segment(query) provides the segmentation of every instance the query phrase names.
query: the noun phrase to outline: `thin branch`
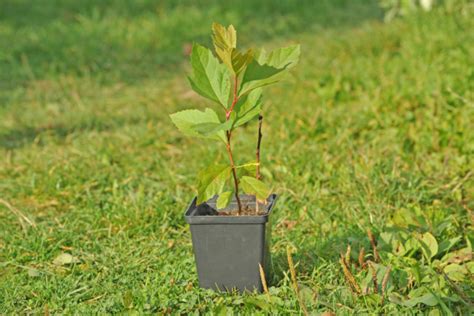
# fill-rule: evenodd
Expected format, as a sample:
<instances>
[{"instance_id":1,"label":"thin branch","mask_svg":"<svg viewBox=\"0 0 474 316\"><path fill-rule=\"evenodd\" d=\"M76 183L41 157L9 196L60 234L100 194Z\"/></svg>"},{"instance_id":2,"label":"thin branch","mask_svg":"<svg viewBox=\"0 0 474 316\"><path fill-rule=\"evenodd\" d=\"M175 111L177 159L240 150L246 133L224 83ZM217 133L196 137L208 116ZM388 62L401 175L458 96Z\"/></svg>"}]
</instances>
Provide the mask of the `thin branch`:
<instances>
[{"instance_id":1,"label":"thin branch","mask_svg":"<svg viewBox=\"0 0 474 316\"><path fill-rule=\"evenodd\" d=\"M258 132L258 137L256 151L256 179L260 179L261 178L260 169L260 152L262 135L261 128L262 130L263 116L261 115L259 115ZM259 212L259 206L257 198L256 200L256 212L257 216Z\"/></svg>"},{"instance_id":2,"label":"thin branch","mask_svg":"<svg viewBox=\"0 0 474 316\"><path fill-rule=\"evenodd\" d=\"M227 141L226 148L228 153L231 166L232 173L234 181L235 192L235 196L238 206L238 215L241 215L242 210L242 206L241 201L239 195L239 186L238 181L235 164L234 162L233 155L231 147L231 135L230 131L227 131Z\"/></svg>"},{"instance_id":3,"label":"thin branch","mask_svg":"<svg viewBox=\"0 0 474 316\"><path fill-rule=\"evenodd\" d=\"M258 136L256 152L256 163L257 161L256 170L256 178L259 179L261 178L260 169L260 160L261 144L262 134L261 129L262 131L263 116L261 115L259 115L258 132Z\"/></svg>"}]
</instances>

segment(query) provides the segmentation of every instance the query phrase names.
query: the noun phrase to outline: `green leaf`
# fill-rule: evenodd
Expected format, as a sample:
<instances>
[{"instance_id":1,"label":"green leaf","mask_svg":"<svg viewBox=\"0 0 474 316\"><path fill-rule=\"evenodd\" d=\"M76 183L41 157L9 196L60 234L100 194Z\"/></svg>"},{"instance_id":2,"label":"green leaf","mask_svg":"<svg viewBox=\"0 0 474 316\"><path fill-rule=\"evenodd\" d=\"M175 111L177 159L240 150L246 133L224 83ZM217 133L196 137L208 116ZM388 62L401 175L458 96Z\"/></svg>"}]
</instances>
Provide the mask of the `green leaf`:
<instances>
[{"instance_id":1,"label":"green leaf","mask_svg":"<svg viewBox=\"0 0 474 316\"><path fill-rule=\"evenodd\" d=\"M257 199L258 200L262 201L267 199L271 192L271 190L266 184L259 180L253 177L245 176L243 176L241 180L241 185L244 192L248 194L255 195Z\"/></svg>"},{"instance_id":2,"label":"green leaf","mask_svg":"<svg viewBox=\"0 0 474 316\"><path fill-rule=\"evenodd\" d=\"M439 294L442 294L441 290L440 292L439 290L437 295L431 288L427 287L426 289L434 296L437 301L440 306L441 304L442 310L443 310L445 315L450 316L454 315L453 314L451 310L450 310L439 296Z\"/></svg>"},{"instance_id":3,"label":"green leaf","mask_svg":"<svg viewBox=\"0 0 474 316\"><path fill-rule=\"evenodd\" d=\"M432 294L428 293L421 296L412 298L404 301L400 304L409 307L413 307L421 303L426 305L429 306L434 306L438 305L438 301L436 297Z\"/></svg>"},{"instance_id":4,"label":"green leaf","mask_svg":"<svg viewBox=\"0 0 474 316\"><path fill-rule=\"evenodd\" d=\"M312 288L309 287L304 285L299 285L299 294L302 301L305 305L312 305L315 301L315 293Z\"/></svg>"},{"instance_id":5,"label":"green leaf","mask_svg":"<svg viewBox=\"0 0 474 316\"><path fill-rule=\"evenodd\" d=\"M442 315L439 309L435 308L434 308L430 310L428 314L428 316L440 316Z\"/></svg>"},{"instance_id":6,"label":"green leaf","mask_svg":"<svg viewBox=\"0 0 474 316\"><path fill-rule=\"evenodd\" d=\"M468 272L468 273L473 274L474 274L474 262L472 261L465 264L465 265Z\"/></svg>"},{"instance_id":7,"label":"green leaf","mask_svg":"<svg viewBox=\"0 0 474 316\"><path fill-rule=\"evenodd\" d=\"M202 135L206 136L210 136L216 134L221 131L226 131L231 129L233 124L233 120L228 120L222 123L201 123L194 125L193 126L193 130L194 129L199 133Z\"/></svg>"},{"instance_id":8,"label":"green leaf","mask_svg":"<svg viewBox=\"0 0 474 316\"><path fill-rule=\"evenodd\" d=\"M221 140L225 142L226 138L225 133L221 130L217 129L217 126L221 124L217 115L215 111L206 107L205 111L201 111L194 109L180 111L170 115L171 119L177 128L184 134L188 136L207 138ZM202 128L203 124L212 124L216 130L214 134L202 132Z\"/></svg>"},{"instance_id":9,"label":"green leaf","mask_svg":"<svg viewBox=\"0 0 474 316\"><path fill-rule=\"evenodd\" d=\"M435 256L438 252L438 244L435 238L431 233L427 232L427 233L422 234L420 241L424 253L428 260L429 260Z\"/></svg>"},{"instance_id":10,"label":"green leaf","mask_svg":"<svg viewBox=\"0 0 474 316\"><path fill-rule=\"evenodd\" d=\"M281 78L280 73L286 69L279 69L271 66L259 64L256 60L253 60L247 67L242 78L242 80L239 92L239 96L242 96L251 91L257 88L261 87L278 82Z\"/></svg>"},{"instance_id":11,"label":"green leaf","mask_svg":"<svg viewBox=\"0 0 474 316\"><path fill-rule=\"evenodd\" d=\"M450 239L446 239L440 242L439 245L438 253L442 254L443 253L448 252L455 244L461 240L461 236L458 236Z\"/></svg>"},{"instance_id":12,"label":"green leaf","mask_svg":"<svg viewBox=\"0 0 474 316\"><path fill-rule=\"evenodd\" d=\"M27 273L29 277L37 277L41 275L40 271L39 271L36 269L29 267L28 266Z\"/></svg>"},{"instance_id":13,"label":"green leaf","mask_svg":"<svg viewBox=\"0 0 474 316\"><path fill-rule=\"evenodd\" d=\"M197 204L200 204L210 199L216 195L222 193L225 183L230 176L231 167L224 165L213 165L198 173L198 193Z\"/></svg>"},{"instance_id":14,"label":"green leaf","mask_svg":"<svg viewBox=\"0 0 474 316\"><path fill-rule=\"evenodd\" d=\"M242 165L235 166L236 170L237 169L241 168L249 172L255 172L256 170L256 166L259 164L255 161L251 161L253 162L246 163Z\"/></svg>"},{"instance_id":15,"label":"green leaf","mask_svg":"<svg viewBox=\"0 0 474 316\"><path fill-rule=\"evenodd\" d=\"M465 279L465 275L468 271L465 266L453 263L446 266L443 270L450 279L456 281L462 281Z\"/></svg>"},{"instance_id":16,"label":"green leaf","mask_svg":"<svg viewBox=\"0 0 474 316\"><path fill-rule=\"evenodd\" d=\"M253 51L250 49L244 53L240 53L236 48L237 41L237 37L235 29L231 24L227 28L217 23L213 23L212 27L213 33L213 42L215 49L216 53L219 58L227 67L233 74L238 75L242 72L253 59Z\"/></svg>"},{"instance_id":17,"label":"green leaf","mask_svg":"<svg viewBox=\"0 0 474 316\"><path fill-rule=\"evenodd\" d=\"M232 52L232 69L235 74L238 75L246 69L246 68L251 62L253 58L253 51L250 49L245 52L246 53L241 53L234 49Z\"/></svg>"},{"instance_id":18,"label":"green leaf","mask_svg":"<svg viewBox=\"0 0 474 316\"><path fill-rule=\"evenodd\" d=\"M191 56L191 63L193 70L193 75L189 79L191 85L194 91L201 95L218 103L227 108L231 92L230 74L225 65L219 63L218 59L214 57L210 50L198 44L194 44Z\"/></svg>"},{"instance_id":19,"label":"green leaf","mask_svg":"<svg viewBox=\"0 0 474 316\"><path fill-rule=\"evenodd\" d=\"M268 54L263 50L261 50L257 58L259 63L268 65L274 67L278 69L289 69L293 67L298 63L300 54L300 45L293 45L287 47L276 49Z\"/></svg>"},{"instance_id":20,"label":"green leaf","mask_svg":"<svg viewBox=\"0 0 474 316\"><path fill-rule=\"evenodd\" d=\"M228 206L230 202L232 197L233 191L228 191L221 193L218 198L216 205L218 209L222 209L227 207Z\"/></svg>"},{"instance_id":21,"label":"green leaf","mask_svg":"<svg viewBox=\"0 0 474 316\"><path fill-rule=\"evenodd\" d=\"M261 165L260 172L263 177L263 178L271 180L274 178L273 175L269 169L270 168L264 167L266 166L262 166Z\"/></svg>"},{"instance_id":22,"label":"green leaf","mask_svg":"<svg viewBox=\"0 0 474 316\"><path fill-rule=\"evenodd\" d=\"M217 55L224 64L233 72L232 55L236 47L237 39L236 31L233 25L229 25L227 28L222 25L217 23L213 23L212 26L213 35L212 36L213 42L215 49Z\"/></svg>"},{"instance_id":23,"label":"green leaf","mask_svg":"<svg viewBox=\"0 0 474 316\"><path fill-rule=\"evenodd\" d=\"M246 298L245 303L248 306L254 306L259 308L267 312L267 311L271 311L273 305L267 302L267 298L262 296L258 297L254 297L248 296L250 297Z\"/></svg>"},{"instance_id":24,"label":"green leaf","mask_svg":"<svg viewBox=\"0 0 474 316\"><path fill-rule=\"evenodd\" d=\"M293 45L288 47L276 49L268 54L263 49L254 54L254 59L248 66L244 73L240 89L238 94L241 96L254 89L278 82L282 77L282 72L295 66L298 62L300 54L300 45Z\"/></svg>"},{"instance_id":25,"label":"green leaf","mask_svg":"<svg viewBox=\"0 0 474 316\"><path fill-rule=\"evenodd\" d=\"M67 253L63 253L59 255L53 260L53 264L59 266L72 264L79 263L80 261L77 257L70 255L72 254Z\"/></svg>"},{"instance_id":26,"label":"green leaf","mask_svg":"<svg viewBox=\"0 0 474 316\"><path fill-rule=\"evenodd\" d=\"M472 259L472 249L468 244L468 247L467 247L453 251L447 253L442 257L441 261L445 263L457 262L459 263L469 261L473 260ZM468 240L467 237L466 240Z\"/></svg>"},{"instance_id":27,"label":"green leaf","mask_svg":"<svg viewBox=\"0 0 474 316\"><path fill-rule=\"evenodd\" d=\"M239 99L235 107L236 117L233 127L235 128L244 124L256 117L260 114L262 105L262 89L255 89L248 94Z\"/></svg>"},{"instance_id":28,"label":"green leaf","mask_svg":"<svg viewBox=\"0 0 474 316\"><path fill-rule=\"evenodd\" d=\"M250 175L254 176L256 173L257 164L256 161L251 161L253 162L245 163L246 164L236 166L237 172L239 179L243 176L247 176Z\"/></svg>"}]
</instances>

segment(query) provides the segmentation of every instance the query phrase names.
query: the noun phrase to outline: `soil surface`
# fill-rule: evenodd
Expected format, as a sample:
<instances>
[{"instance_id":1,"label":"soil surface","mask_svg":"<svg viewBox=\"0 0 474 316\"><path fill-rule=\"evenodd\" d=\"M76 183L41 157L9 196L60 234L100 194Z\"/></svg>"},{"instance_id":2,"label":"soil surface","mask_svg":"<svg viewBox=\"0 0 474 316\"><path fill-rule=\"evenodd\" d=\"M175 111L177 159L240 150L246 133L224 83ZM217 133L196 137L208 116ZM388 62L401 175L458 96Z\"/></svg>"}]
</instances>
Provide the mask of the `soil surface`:
<instances>
[{"instance_id":1,"label":"soil surface","mask_svg":"<svg viewBox=\"0 0 474 316\"><path fill-rule=\"evenodd\" d=\"M230 211L219 211L217 215L217 216L253 216L260 215L258 216L264 215L267 213L266 208L262 207L260 211L260 208L257 214L255 207L244 206L241 213L239 214L237 209Z\"/></svg>"}]
</instances>

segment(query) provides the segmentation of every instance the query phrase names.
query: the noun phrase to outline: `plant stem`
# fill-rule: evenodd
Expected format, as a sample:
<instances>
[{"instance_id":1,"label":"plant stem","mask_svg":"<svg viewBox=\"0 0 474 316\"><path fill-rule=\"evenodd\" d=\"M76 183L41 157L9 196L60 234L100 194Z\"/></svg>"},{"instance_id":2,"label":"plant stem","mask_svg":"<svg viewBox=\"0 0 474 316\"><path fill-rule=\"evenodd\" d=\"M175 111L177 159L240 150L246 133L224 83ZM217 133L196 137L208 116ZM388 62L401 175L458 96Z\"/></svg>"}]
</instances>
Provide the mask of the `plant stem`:
<instances>
[{"instance_id":1,"label":"plant stem","mask_svg":"<svg viewBox=\"0 0 474 316\"><path fill-rule=\"evenodd\" d=\"M226 132L227 137L227 141L226 148L228 153L232 171L234 182L235 192L235 196L238 206L238 215L241 215L242 207L239 195L239 188L237 175L231 147L231 130ZM228 121L233 110L239 98L237 93L238 83L238 79L235 75L234 80L233 100L230 109L226 113L226 121Z\"/></svg>"},{"instance_id":2,"label":"plant stem","mask_svg":"<svg viewBox=\"0 0 474 316\"><path fill-rule=\"evenodd\" d=\"M261 115L259 115L258 132L258 137L256 153L256 164L257 162L256 169L256 178L259 179L261 178L260 171L260 151L262 135L261 128L262 130L263 116Z\"/></svg>"},{"instance_id":3,"label":"plant stem","mask_svg":"<svg viewBox=\"0 0 474 316\"><path fill-rule=\"evenodd\" d=\"M262 130L263 116L261 115L259 115L258 132L258 136L256 152L256 161L257 165L256 166L256 179L258 179L258 181L261 177L260 172L260 150L262 135L261 128ZM258 216L259 210L258 199L257 201L256 199L256 206L255 211L256 209L256 213Z\"/></svg>"},{"instance_id":4,"label":"plant stem","mask_svg":"<svg viewBox=\"0 0 474 316\"><path fill-rule=\"evenodd\" d=\"M238 206L238 215L241 215L242 209L242 207L239 195L239 188L237 175L231 147L231 132L227 130L227 141L226 148L228 153L232 171L234 182L235 191L235 195Z\"/></svg>"},{"instance_id":5,"label":"plant stem","mask_svg":"<svg viewBox=\"0 0 474 316\"><path fill-rule=\"evenodd\" d=\"M231 114L238 100L239 99L237 93L239 92L237 91L238 85L238 79L236 75L234 78L234 85L233 96L233 100L230 108L227 112L226 110L226 120L229 120Z\"/></svg>"}]
</instances>

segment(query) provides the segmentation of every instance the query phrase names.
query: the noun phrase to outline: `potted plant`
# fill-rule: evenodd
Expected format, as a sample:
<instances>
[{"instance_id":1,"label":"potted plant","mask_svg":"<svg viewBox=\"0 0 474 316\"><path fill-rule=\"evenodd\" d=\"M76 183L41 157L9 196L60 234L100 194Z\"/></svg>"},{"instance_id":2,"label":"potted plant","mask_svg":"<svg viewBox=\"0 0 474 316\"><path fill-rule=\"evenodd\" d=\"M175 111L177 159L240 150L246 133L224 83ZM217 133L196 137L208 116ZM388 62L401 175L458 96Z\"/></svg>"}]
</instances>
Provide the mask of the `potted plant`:
<instances>
[{"instance_id":1,"label":"potted plant","mask_svg":"<svg viewBox=\"0 0 474 316\"><path fill-rule=\"evenodd\" d=\"M231 25L227 27L214 23L212 27L212 37L216 56L208 49L198 44L193 45L191 56L192 74L189 79L192 89L200 95L216 103L221 115L209 107L203 111L195 109L184 110L170 115L171 119L178 129L186 135L215 140L222 143L223 147L227 152L228 162L225 164L215 163L198 173L197 195L190 204L185 213L185 218L190 227L200 286L220 290L255 290L262 291L263 286L261 277L268 274L270 230L267 226L269 216L276 201L276 195L271 193L270 187L261 180L260 169L260 147L262 136L262 87L278 82L286 71L298 62L300 51L299 44L270 51L249 49L244 52L237 49L236 29ZM258 128L255 161L240 163L236 159L231 141L235 130L258 117Z\"/></svg>"}]
</instances>

